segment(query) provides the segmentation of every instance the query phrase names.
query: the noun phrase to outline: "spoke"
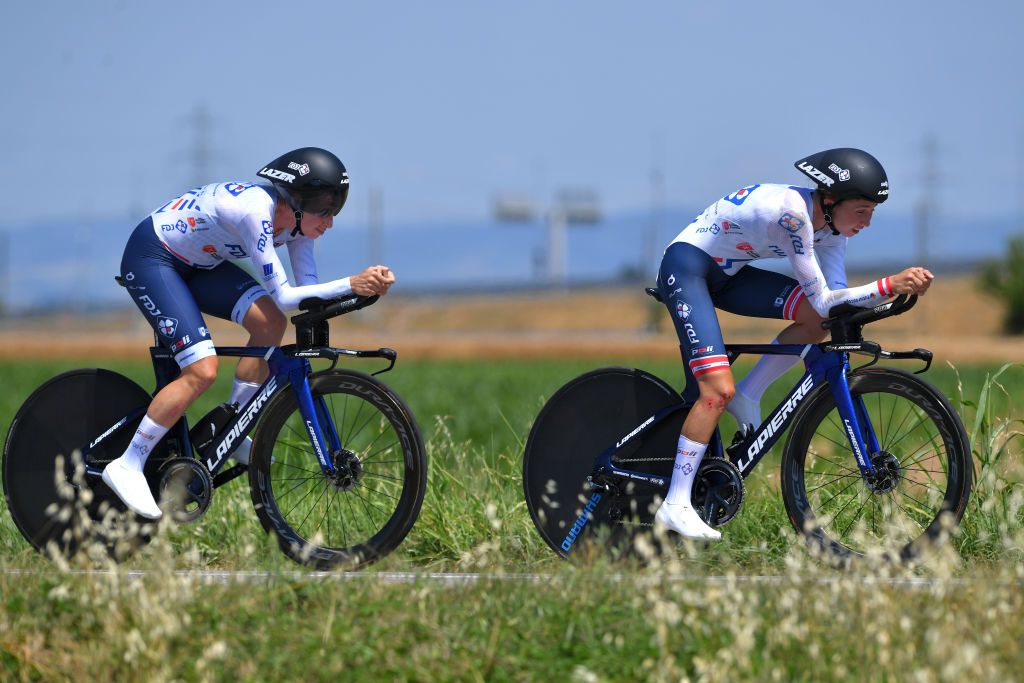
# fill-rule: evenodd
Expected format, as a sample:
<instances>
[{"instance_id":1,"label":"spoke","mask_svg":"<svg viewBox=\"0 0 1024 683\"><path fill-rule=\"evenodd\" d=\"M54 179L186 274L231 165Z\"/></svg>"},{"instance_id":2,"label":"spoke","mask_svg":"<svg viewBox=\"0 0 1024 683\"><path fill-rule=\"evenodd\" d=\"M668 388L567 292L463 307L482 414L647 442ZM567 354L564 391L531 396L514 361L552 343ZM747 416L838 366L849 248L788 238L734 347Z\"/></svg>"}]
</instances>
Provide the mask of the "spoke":
<instances>
[{"instance_id":1,"label":"spoke","mask_svg":"<svg viewBox=\"0 0 1024 683\"><path fill-rule=\"evenodd\" d=\"M865 505L861 504L856 515L852 519L846 527L846 529L842 531L842 536L846 537L846 535L863 513ZM856 496L851 499L850 503L860 497Z\"/></svg>"},{"instance_id":2,"label":"spoke","mask_svg":"<svg viewBox=\"0 0 1024 683\"><path fill-rule=\"evenodd\" d=\"M928 415L923 413L918 418L917 422L911 426L907 433L900 437L894 442L888 446L886 450L893 451L897 445L909 436L919 427L925 424L927 422ZM928 438L930 440L935 438L934 434ZM908 416L910 415L912 411L908 411Z\"/></svg>"},{"instance_id":3,"label":"spoke","mask_svg":"<svg viewBox=\"0 0 1024 683\"><path fill-rule=\"evenodd\" d=\"M900 422L899 426L890 430L890 436L897 434L901 431L907 420L913 413L914 404L910 403L906 410L906 412ZM883 447L887 450L891 450L898 442L891 444L885 444ZM895 413L896 406L896 402L894 399L893 406L893 413Z\"/></svg>"},{"instance_id":4,"label":"spoke","mask_svg":"<svg viewBox=\"0 0 1024 683\"><path fill-rule=\"evenodd\" d=\"M356 497L362 502L364 506L368 505L377 510L387 518L391 516L391 511L369 500L368 496L361 495L357 488L364 488L371 492L380 494L398 501L400 499L372 490L364 484L352 490ZM371 516L368 511L368 516L373 521L372 514Z\"/></svg>"},{"instance_id":5,"label":"spoke","mask_svg":"<svg viewBox=\"0 0 1024 683\"><path fill-rule=\"evenodd\" d=\"M858 472L859 470L850 467L841 462L829 459L815 451L810 454L817 459L819 459L829 463L847 472ZM805 462L806 464L806 457Z\"/></svg>"},{"instance_id":6,"label":"spoke","mask_svg":"<svg viewBox=\"0 0 1024 683\"><path fill-rule=\"evenodd\" d=\"M381 490L377 490L370 487L365 482L360 482L360 484L357 488L364 488L369 492L389 498L397 502L401 501L401 498L392 495ZM354 487L353 491L357 490Z\"/></svg>"},{"instance_id":7,"label":"spoke","mask_svg":"<svg viewBox=\"0 0 1024 683\"><path fill-rule=\"evenodd\" d=\"M319 474L321 470L313 469L309 469L283 461L278 462L276 461L271 465L277 465L294 469L314 475Z\"/></svg>"},{"instance_id":8,"label":"spoke","mask_svg":"<svg viewBox=\"0 0 1024 683\"><path fill-rule=\"evenodd\" d=\"M810 488L805 488L805 493L810 493L817 490L835 483L842 480L855 476L852 472L851 474L847 474L839 475L832 479L828 481L812 487ZM859 477L859 473L857 476Z\"/></svg>"},{"instance_id":9,"label":"spoke","mask_svg":"<svg viewBox=\"0 0 1024 683\"><path fill-rule=\"evenodd\" d=\"M388 475L373 473L364 470L364 476L373 477L379 479L384 479L396 482L401 482L404 480L400 477L392 476Z\"/></svg>"},{"instance_id":10,"label":"spoke","mask_svg":"<svg viewBox=\"0 0 1024 683\"><path fill-rule=\"evenodd\" d=\"M312 487L296 501L288 511L283 514L285 518L289 517L291 512L299 505L314 491L316 487Z\"/></svg>"},{"instance_id":11,"label":"spoke","mask_svg":"<svg viewBox=\"0 0 1024 683\"><path fill-rule=\"evenodd\" d=\"M400 450L399 446L399 442L396 440L377 450L372 453L368 453L364 459L364 462L372 461L375 457L383 453L387 453L392 449ZM369 451L370 447L368 445L365 451Z\"/></svg>"},{"instance_id":12,"label":"spoke","mask_svg":"<svg viewBox=\"0 0 1024 683\"><path fill-rule=\"evenodd\" d=\"M821 502L821 507L824 508L825 507L838 497L843 494L847 491L853 486L857 484L860 478L857 478L826 501Z\"/></svg>"},{"instance_id":13,"label":"spoke","mask_svg":"<svg viewBox=\"0 0 1024 683\"><path fill-rule=\"evenodd\" d=\"M324 482L324 487L319 496L313 502L310 506L308 511L301 521L297 526L301 527L304 526L306 521L315 509L320 501L324 496L327 492L328 486L326 482ZM309 534L310 536L313 534Z\"/></svg>"},{"instance_id":14,"label":"spoke","mask_svg":"<svg viewBox=\"0 0 1024 683\"><path fill-rule=\"evenodd\" d=\"M285 499L294 491L301 486L306 482L309 482L316 478L315 476L311 476L300 480L300 483L293 486L281 495L274 496L280 501Z\"/></svg>"},{"instance_id":15,"label":"spoke","mask_svg":"<svg viewBox=\"0 0 1024 683\"><path fill-rule=\"evenodd\" d=\"M841 442L834 439L818 431L815 435L817 437L830 442L834 444L838 447L840 451L846 452L850 451L850 446L848 442Z\"/></svg>"}]
</instances>

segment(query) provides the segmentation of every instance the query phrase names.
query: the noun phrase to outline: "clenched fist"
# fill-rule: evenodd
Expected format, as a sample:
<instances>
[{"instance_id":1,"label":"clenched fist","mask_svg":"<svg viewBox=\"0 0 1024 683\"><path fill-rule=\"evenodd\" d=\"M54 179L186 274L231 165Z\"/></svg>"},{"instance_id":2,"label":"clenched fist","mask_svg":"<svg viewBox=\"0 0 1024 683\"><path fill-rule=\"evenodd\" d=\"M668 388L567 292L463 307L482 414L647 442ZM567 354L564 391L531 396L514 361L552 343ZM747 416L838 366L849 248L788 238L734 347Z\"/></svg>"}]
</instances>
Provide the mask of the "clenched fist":
<instances>
[{"instance_id":1,"label":"clenched fist","mask_svg":"<svg viewBox=\"0 0 1024 683\"><path fill-rule=\"evenodd\" d=\"M359 274L350 277L350 283L353 291L357 294L364 296L378 295L382 296L386 294L389 288L395 281L395 276L388 267L379 265L369 267Z\"/></svg>"},{"instance_id":2,"label":"clenched fist","mask_svg":"<svg viewBox=\"0 0 1024 683\"><path fill-rule=\"evenodd\" d=\"M893 292L896 294L913 294L922 295L926 292L934 278L933 273L922 267L911 267L895 275L889 277Z\"/></svg>"}]
</instances>

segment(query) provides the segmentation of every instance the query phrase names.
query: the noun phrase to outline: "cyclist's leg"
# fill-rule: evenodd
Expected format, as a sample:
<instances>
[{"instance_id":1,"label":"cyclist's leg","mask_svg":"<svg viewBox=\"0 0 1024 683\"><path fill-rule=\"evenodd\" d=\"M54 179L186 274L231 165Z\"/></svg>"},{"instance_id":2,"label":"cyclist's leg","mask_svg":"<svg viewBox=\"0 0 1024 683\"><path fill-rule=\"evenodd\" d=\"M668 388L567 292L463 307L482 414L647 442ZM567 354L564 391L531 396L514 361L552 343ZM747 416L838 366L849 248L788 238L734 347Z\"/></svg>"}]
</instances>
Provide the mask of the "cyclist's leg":
<instances>
[{"instance_id":1,"label":"cyclist's leg","mask_svg":"<svg viewBox=\"0 0 1024 683\"><path fill-rule=\"evenodd\" d=\"M687 537L707 539L720 539L720 534L705 524L690 505L690 493L695 475L720 417L733 394L732 377L709 287L714 289L725 285L727 278L707 253L689 244L678 243L670 246L663 259L659 275L659 287L664 301L669 310L679 338L687 383L683 394L693 405L683 425L678 444L672 478L666 499L656 514L656 521Z\"/></svg>"},{"instance_id":2,"label":"cyclist's leg","mask_svg":"<svg viewBox=\"0 0 1024 683\"><path fill-rule=\"evenodd\" d=\"M785 275L748 266L741 269L713 298L717 307L744 316L793 320L791 324L780 333L773 343L810 343L818 341L824 336L824 331L820 326L821 318L817 316L797 281ZM798 357L789 355L764 355L736 387L736 393L728 408L742 431L747 424L753 429L761 423L760 401L765 389L798 362Z\"/></svg>"},{"instance_id":3,"label":"cyclist's leg","mask_svg":"<svg viewBox=\"0 0 1024 683\"><path fill-rule=\"evenodd\" d=\"M211 270L199 273L189 281L190 286L202 311L209 314L241 324L249 334L248 346L279 346L282 342L287 323L285 316L265 290L242 269L230 262L225 262ZM239 358L234 377L231 394L227 402L245 406L268 375L268 367L264 358ZM248 436L240 441L232 453L232 457L241 464L248 464L252 441Z\"/></svg>"},{"instance_id":4,"label":"cyclist's leg","mask_svg":"<svg viewBox=\"0 0 1024 683\"><path fill-rule=\"evenodd\" d=\"M180 376L160 390L154 397L128 449L104 469L103 479L132 510L143 516L155 519L162 516L143 474L143 467L152 448L177 421L191 403L212 384L216 376L217 362L213 345L200 312L185 282L191 268L168 253L154 234L151 220L147 219L137 227L126 247L121 266L121 273L129 293L145 318L154 329L162 344L175 352L175 359L181 369Z\"/></svg>"}]
</instances>

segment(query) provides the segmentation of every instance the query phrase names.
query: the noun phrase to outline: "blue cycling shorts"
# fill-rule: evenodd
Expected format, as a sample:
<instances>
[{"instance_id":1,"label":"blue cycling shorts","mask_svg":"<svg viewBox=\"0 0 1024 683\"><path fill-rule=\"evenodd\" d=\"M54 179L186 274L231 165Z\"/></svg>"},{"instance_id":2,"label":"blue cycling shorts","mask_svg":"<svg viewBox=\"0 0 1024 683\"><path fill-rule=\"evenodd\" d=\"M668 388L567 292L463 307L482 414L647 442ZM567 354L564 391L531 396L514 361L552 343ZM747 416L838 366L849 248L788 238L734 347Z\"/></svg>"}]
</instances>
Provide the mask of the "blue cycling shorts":
<instances>
[{"instance_id":1,"label":"blue cycling shorts","mask_svg":"<svg viewBox=\"0 0 1024 683\"><path fill-rule=\"evenodd\" d=\"M270 296L249 274L231 262L225 261L211 269L196 268L180 260L165 247L155 234L151 217L147 218L136 227L129 239L122 258L121 275L132 298L163 345L172 350L179 367L183 368L201 359L216 354L203 313L240 323L251 305L260 296Z\"/></svg>"},{"instance_id":2,"label":"blue cycling shorts","mask_svg":"<svg viewBox=\"0 0 1024 683\"><path fill-rule=\"evenodd\" d=\"M730 369L715 308L744 316L794 320L796 311L805 295L795 279L782 274L746 266L733 276L726 276L710 255L694 245L686 243L672 243L666 251L662 261L657 284L663 300L669 310L679 338L686 379L684 398L693 401L700 394L695 378L707 373Z\"/></svg>"}]
</instances>

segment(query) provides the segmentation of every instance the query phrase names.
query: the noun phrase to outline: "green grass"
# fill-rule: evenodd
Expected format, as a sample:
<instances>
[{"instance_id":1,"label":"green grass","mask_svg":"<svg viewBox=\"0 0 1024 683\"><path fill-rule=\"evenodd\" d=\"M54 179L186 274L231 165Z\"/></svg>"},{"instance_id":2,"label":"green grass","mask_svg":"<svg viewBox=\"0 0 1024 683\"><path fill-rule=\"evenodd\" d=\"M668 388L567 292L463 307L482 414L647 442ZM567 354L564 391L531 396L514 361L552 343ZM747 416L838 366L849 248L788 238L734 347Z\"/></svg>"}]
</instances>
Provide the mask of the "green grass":
<instances>
[{"instance_id":1,"label":"green grass","mask_svg":"<svg viewBox=\"0 0 1024 683\"><path fill-rule=\"evenodd\" d=\"M700 550L688 545L643 564L635 560L570 563L559 560L540 538L529 519L521 490L521 453L531 422L543 403L562 383L584 371L608 364L644 367L679 387L679 363L612 358L608 361L400 362L393 372L380 376L412 407L427 443L430 462L427 496L417 525L395 553L354 579L303 579L258 525L243 478L217 491L210 513L194 524L169 529L123 567L101 577L64 571L26 546L3 508L0 517L0 635L0 680L224 680L338 679L353 680L768 680L1010 679L1022 663L1017 644L1024 635L1019 572L1024 544L1017 408L1022 367L933 368L925 377L954 399L972 436L978 484L960 533L949 548L916 567L874 571L904 579L955 579L927 589L904 583L867 585L810 559L790 526L777 490L779 445L748 481L746 504L719 544ZM35 385L81 362L0 364L0 434ZM488 578L476 583L388 582L372 575L394 570L481 572ZM187 573L192 569L258 570L268 573L252 583L205 584ZM189 413L196 418L228 395L226 376ZM767 573L778 583L702 582L696 578ZM152 388L148 364L105 364ZM542 574L540 582L502 578L525 572ZM781 381L765 399L766 407L786 393ZM157 572L142 579L130 578L126 568Z\"/></svg>"}]
</instances>

